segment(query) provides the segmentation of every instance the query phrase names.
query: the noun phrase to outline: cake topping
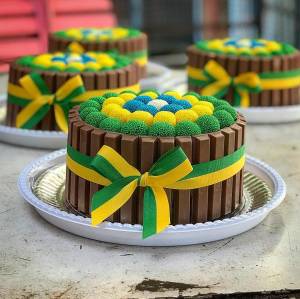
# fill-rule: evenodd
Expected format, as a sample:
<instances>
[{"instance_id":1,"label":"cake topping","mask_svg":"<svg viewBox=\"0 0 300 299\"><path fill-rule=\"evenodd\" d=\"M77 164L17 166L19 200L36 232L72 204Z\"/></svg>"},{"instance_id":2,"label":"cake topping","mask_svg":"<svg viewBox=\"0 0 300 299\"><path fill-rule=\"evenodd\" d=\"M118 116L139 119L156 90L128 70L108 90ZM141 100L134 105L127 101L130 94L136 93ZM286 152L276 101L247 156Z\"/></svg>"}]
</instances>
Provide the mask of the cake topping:
<instances>
[{"instance_id":1,"label":"cake topping","mask_svg":"<svg viewBox=\"0 0 300 299\"><path fill-rule=\"evenodd\" d=\"M240 39L226 38L224 39L218 39L206 40L200 41L196 43L196 47L201 50L212 52L219 54L224 54L244 56L272 56L277 55L290 54L296 52L296 49L292 46L286 43L282 43L275 41L271 40L259 39L250 39L246 38Z\"/></svg>"},{"instance_id":2,"label":"cake topping","mask_svg":"<svg viewBox=\"0 0 300 299\"><path fill-rule=\"evenodd\" d=\"M124 91L119 94L114 94L108 93L101 97L92 98L80 106L80 115L82 119L91 125L107 130L133 135L168 136L190 136L217 131L223 128L231 126L237 120L237 112L228 102L212 97L202 96L191 92L181 95L174 91L171 91L160 94L155 91L141 91L138 95L130 91ZM97 117L95 111L96 111L101 116Z\"/></svg>"},{"instance_id":3,"label":"cake topping","mask_svg":"<svg viewBox=\"0 0 300 299\"><path fill-rule=\"evenodd\" d=\"M135 29L129 28L117 27L112 28L71 28L66 30L55 32L55 35L58 37L70 39L80 41L111 41L129 38L136 37L140 35L140 31Z\"/></svg>"},{"instance_id":4,"label":"cake topping","mask_svg":"<svg viewBox=\"0 0 300 299\"><path fill-rule=\"evenodd\" d=\"M51 70L60 71L72 72L87 71L101 71L118 69L126 66L131 63L131 59L127 57L118 54L114 52L88 52L80 54L76 53L66 53L58 52L53 54L49 53L42 54L35 56L26 56L19 59L17 61L18 64L29 67L33 69Z\"/></svg>"}]
</instances>

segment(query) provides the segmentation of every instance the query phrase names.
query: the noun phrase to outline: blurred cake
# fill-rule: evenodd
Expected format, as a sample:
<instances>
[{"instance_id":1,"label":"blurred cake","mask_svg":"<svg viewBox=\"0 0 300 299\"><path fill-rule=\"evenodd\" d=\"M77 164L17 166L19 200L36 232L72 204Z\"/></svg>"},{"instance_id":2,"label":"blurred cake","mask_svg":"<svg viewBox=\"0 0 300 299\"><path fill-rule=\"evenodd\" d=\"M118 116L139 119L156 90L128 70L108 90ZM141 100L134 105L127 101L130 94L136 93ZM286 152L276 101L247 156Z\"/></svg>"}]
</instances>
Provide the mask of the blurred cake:
<instances>
[{"instance_id":1,"label":"blurred cake","mask_svg":"<svg viewBox=\"0 0 300 299\"><path fill-rule=\"evenodd\" d=\"M146 72L147 56L148 43L146 34L141 32L138 30L131 28L113 27L115 28L72 28L52 33L49 37L49 50L50 52L70 50L74 52L97 51L117 50L122 54L128 56L139 64L141 68L142 76L144 76Z\"/></svg>"},{"instance_id":2,"label":"blurred cake","mask_svg":"<svg viewBox=\"0 0 300 299\"><path fill-rule=\"evenodd\" d=\"M245 107L252 106L275 106L296 105L300 104L300 56L299 51L289 44L263 39L237 39L227 38L223 39L202 40L191 46L187 49L188 61L187 74L188 72L188 88L189 90L198 92L203 95L209 95L221 97L229 101L232 105Z\"/></svg>"},{"instance_id":3,"label":"blurred cake","mask_svg":"<svg viewBox=\"0 0 300 299\"><path fill-rule=\"evenodd\" d=\"M154 90L137 93L128 91L93 98L70 110L67 164L67 176L65 198L67 206L84 216L92 217L92 223L97 224L106 219L112 222L135 224L144 224L144 237L163 230L169 223L174 225L179 224L199 223L223 218L235 212L242 205L243 189L243 181L245 120L228 102L212 97L200 96L192 91L183 95L171 91L161 94ZM182 172L179 165L182 157L178 151L185 153L188 163L193 165L191 174L185 167ZM159 182L165 171L174 171L173 176L180 175L180 180ZM167 205L162 197L152 203L149 196L162 193L161 186L166 187ZM157 222L157 227L149 230L154 217ZM167 212L171 219L167 220L160 213ZM118 190L120 185L131 190ZM151 213L155 214L151 219ZM152 188L152 193L148 190Z\"/></svg>"},{"instance_id":4,"label":"blurred cake","mask_svg":"<svg viewBox=\"0 0 300 299\"><path fill-rule=\"evenodd\" d=\"M9 126L27 129L50 130L67 130L68 110L93 95L101 95L111 90L119 92L126 89L139 90L139 84L140 74L139 67L129 58L116 53L88 52L82 54L57 52L52 54L48 53L34 56L25 56L18 59L10 65L9 74L7 111L6 124Z\"/></svg>"}]
</instances>

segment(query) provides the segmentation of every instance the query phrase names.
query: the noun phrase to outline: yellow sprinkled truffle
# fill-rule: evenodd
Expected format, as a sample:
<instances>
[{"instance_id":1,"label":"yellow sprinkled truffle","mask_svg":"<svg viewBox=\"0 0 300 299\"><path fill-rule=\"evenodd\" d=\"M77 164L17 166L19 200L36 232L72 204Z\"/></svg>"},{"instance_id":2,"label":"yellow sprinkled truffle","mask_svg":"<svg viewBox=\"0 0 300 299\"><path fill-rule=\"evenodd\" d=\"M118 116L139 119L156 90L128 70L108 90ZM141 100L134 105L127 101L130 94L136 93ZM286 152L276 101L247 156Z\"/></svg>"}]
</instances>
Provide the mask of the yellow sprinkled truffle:
<instances>
[{"instance_id":1,"label":"yellow sprinkled truffle","mask_svg":"<svg viewBox=\"0 0 300 299\"><path fill-rule=\"evenodd\" d=\"M158 95L154 92L150 91L146 91L141 93L138 95L147 96L148 96L152 98L153 99L157 98Z\"/></svg>"},{"instance_id":2,"label":"yellow sprinkled truffle","mask_svg":"<svg viewBox=\"0 0 300 299\"><path fill-rule=\"evenodd\" d=\"M97 58L97 62L98 62L102 65L106 67L111 67L115 65L116 63L116 61L111 57L107 54L103 53L99 53L101 54L98 54L96 60Z\"/></svg>"},{"instance_id":3,"label":"yellow sprinkled truffle","mask_svg":"<svg viewBox=\"0 0 300 299\"><path fill-rule=\"evenodd\" d=\"M82 70L86 67L85 66L83 63L79 62L70 62L69 64L68 62L68 67L72 67L73 69L73 67L81 71Z\"/></svg>"},{"instance_id":4,"label":"yellow sprinkled truffle","mask_svg":"<svg viewBox=\"0 0 300 299\"><path fill-rule=\"evenodd\" d=\"M90 68L92 69L99 70L101 67L102 66L98 63L91 61L89 62L88 62L85 64L86 68Z\"/></svg>"},{"instance_id":5,"label":"yellow sprinkled truffle","mask_svg":"<svg viewBox=\"0 0 300 299\"><path fill-rule=\"evenodd\" d=\"M154 117L153 122L165 122L169 123L169 124L174 126L176 123L176 119L175 115L171 112L167 111L159 111Z\"/></svg>"},{"instance_id":6,"label":"yellow sprinkled truffle","mask_svg":"<svg viewBox=\"0 0 300 299\"><path fill-rule=\"evenodd\" d=\"M109 116L115 118L117 118L123 122L126 122L128 119L131 113L128 110L120 108L118 109L113 109L109 111Z\"/></svg>"},{"instance_id":7,"label":"yellow sprinkled truffle","mask_svg":"<svg viewBox=\"0 0 300 299\"><path fill-rule=\"evenodd\" d=\"M54 67L56 67L60 69L60 70L64 70L66 66L64 62L58 61L54 61L56 62L52 62L51 66Z\"/></svg>"},{"instance_id":8,"label":"yellow sprinkled truffle","mask_svg":"<svg viewBox=\"0 0 300 299\"><path fill-rule=\"evenodd\" d=\"M209 115L213 114L213 111L208 107L204 105L196 105L191 108L191 109L197 113L198 117L200 117L204 115Z\"/></svg>"},{"instance_id":9,"label":"yellow sprinkled truffle","mask_svg":"<svg viewBox=\"0 0 300 299\"><path fill-rule=\"evenodd\" d=\"M182 99L187 101L192 105L198 104L199 100L198 98L192 95L186 95L182 97Z\"/></svg>"},{"instance_id":10,"label":"yellow sprinkled truffle","mask_svg":"<svg viewBox=\"0 0 300 299\"><path fill-rule=\"evenodd\" d=\"M121 98L126 102L135 98L136 96L136 95L130 92L125 92L119 95L120 99Z\"/></svg>"},{"instance_id":11,"label":"yellow sprinkled truffle","mask_svg":"<svg viewBox=\"0 0 300 299\"><path fill-rule=\"evenodd\" d=\"M41 54L43 55L39 55L34 58L34 64L43 66L47 67L51 65L52 65L51 58L52 60L52 55L50 54Z\"/></svg>"},{"instance_id":12,"label":"yellow sprinkled truffle","mask_svg":"<svg viewBox=\"0 0 300 299\"><path fill-rule=\"evenodd\" d=\"M113 104L109 104L104 107L103 106L101 111L105 114L108 115L109 115L110 111L115 110L121 109L121 108L118 104L112 103Z\"/></svg>"},{"instance_id":13,"label":"yellow sprinkled truffle","mask_svg":"<svg viewBox=\"0 0 300 299\"><path fill-rule=\"evenodd\" d=\"M176 112L175 115L177 122L178 123L182 121L184 121L188 120L194 122L195 122L198 117L197 113L195 111L191 110L180 110Z\"/></svg>"},{"instance_id":14,"label":"yellow sprinkled truffle","mask_svg":"<svg viewBox=\"0 0 300 299\"><path fill-rule=\"evenodd\" d=\"M214 107L212 103L207 101L199 101L197 105L201 105L209 107L213 112L214 108Z\"/></svg>"},{"instance_id":15,"label":"yellow sprinkled truffle","mask_svg":"<svg viewBox=\"0 0 300 299\"><path fill-rule=\"evenodd\" d=\"M168 91L163 94L172 96L177 99L181 99L181 96L178 92L174 91Z\"/></svg>"},{"instance_id":16,"label":"yellow sprinkled truffle","mask_svg":"<svg viewBox=\"0 0 300 299\"><path fill-rule=\"evenodd\" d=\"M103 108L104 107L107 105L112 104L116 104L120 106L121 108L125 102L124 99L123 99L120 97L111 97L107 99L106 99L103 104Z\"/></svg>"},{"instance_id":17,"label":"yellow sprinkled truffle","mask_svg":"<svg viewBox=\"0 0 300 299\"><path fill-rule=\"evenodd\" d=\"M281 44L277 43L279 42L273 41L267 41L266 44L267 49L270 51L279 51L281 48Z\"/></svg>"},{"instance_id":18,"label":"yellow sprinkled truffle","mask_svg":"<svg viewBox=\"0 0 300 299\"><path fill-rule=\"evenodd\" d=\"M153 116L149 112L143 111L135 111L129 115L128 120L140 120L145 122L146 124L151 125L153 122Z\"/></svg>"}]
</instances>

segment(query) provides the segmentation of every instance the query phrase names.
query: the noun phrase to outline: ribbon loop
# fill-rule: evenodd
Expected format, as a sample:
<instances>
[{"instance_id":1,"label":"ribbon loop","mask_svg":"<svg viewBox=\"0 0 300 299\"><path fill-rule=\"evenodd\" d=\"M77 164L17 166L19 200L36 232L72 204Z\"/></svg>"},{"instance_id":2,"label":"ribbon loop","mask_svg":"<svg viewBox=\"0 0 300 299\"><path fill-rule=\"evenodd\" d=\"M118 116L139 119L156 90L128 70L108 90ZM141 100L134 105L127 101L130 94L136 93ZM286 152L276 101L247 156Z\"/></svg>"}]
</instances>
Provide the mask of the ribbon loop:
<instances>
[{"instance_id":1,"label":"ribbon loop","mask_svg":"<svg viewBox=\"0 0 300 299\"><path fill-rule=\"evenodd\" d=\"M221 97L225 96L228 92L229 87L232 87L234 90L234 98L233 105L236 106L248 107L250 104L250 100L249 93L252 92L256 93L261 91L261 79L256 73L252 72L242 73L235 77L231 77L227 72L225 68L214 60L211 60L206 63L203 70L196 77L196 75L193 69L192 72L189 71L195 78L201 82L201 87L200 94L203 95Z\"/></svg>"}]
</instances>

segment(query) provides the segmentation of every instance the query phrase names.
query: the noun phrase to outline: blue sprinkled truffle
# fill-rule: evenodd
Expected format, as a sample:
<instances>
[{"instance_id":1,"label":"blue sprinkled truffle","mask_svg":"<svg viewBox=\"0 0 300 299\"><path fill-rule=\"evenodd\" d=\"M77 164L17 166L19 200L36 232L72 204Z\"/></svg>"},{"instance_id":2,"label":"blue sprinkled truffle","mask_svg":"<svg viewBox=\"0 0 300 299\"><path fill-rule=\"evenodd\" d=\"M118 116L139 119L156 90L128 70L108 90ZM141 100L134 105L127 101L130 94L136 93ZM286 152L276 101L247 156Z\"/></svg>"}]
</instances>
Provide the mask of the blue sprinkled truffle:
<instances>
[{"instance_id":1,"label":"blue sprinkled truffle","mask_svg":"<svg viewBox=\"0 0 300 299\"><path fill-rule=\"evenodd\" d=\"M144 106L146 106L145 104L139 101L135 100L131 100L127 102L123 105L123 108L129 110L127 111L133 112L138 110L142 110Z\"/></svg>"},{"instance_id":2,"label":"blue sprinkled truffle","mask_svg":"<svg viewBox=\"0 0 300 299\"><path fill-rule=\"evenodd\" d=\"M157 99L165 100L168 104L170 104L174 103L175 100L176 102L176 98L173 98L175 97L168 95L162 94L158 96Z\"/></svg>"},{"instance_id":3,"label":"blue sprinkled truffle","mask_svg":"<svg viewBox=\"0 0 300 299\"><path fill-rule=\"evenodd\" d=\"M183 107L184 109L188 109L192 107L192 106L188 101L184 100L177 100L172 103L178 105L179 105Z\"/></svg>"},{"instance_id":4,"label":"blue sprinkled truffle","mask_svg":"<svg viewBox=\"0 0 300 299\"><path fill-rule=\"evenodd\" d=\"M158 111L159 110L155 107L151 105L143 105L141 108L142 111L146 111L152 114L153 115L155 115Z\"/></svg>"},{"instance_id":5,"label":"blue sprinkled truffle","mask_svg":"<svg viewBox=\"0 0 300 299\"><path fill-rule=\"evenodd\" d=\"M146 104L152 100L152 98L148 96L144 96L140 95L141 96L137 96L134 100L136 100L144 103L145 104Z\"/></svg>"},{"instance_id":6,"label":"blue sprinkled truffle","mask_svg":"<svg viewBox=\"0 0 300 299\"><path fill-rule=\"evenodd\" d=\"M161 108L160 111L169 111L173 113L176 113L177 111L185 109L183 107L183 106L176 104L169 104L171 105L166 105Z\"/></svg>"}]
</instances>

